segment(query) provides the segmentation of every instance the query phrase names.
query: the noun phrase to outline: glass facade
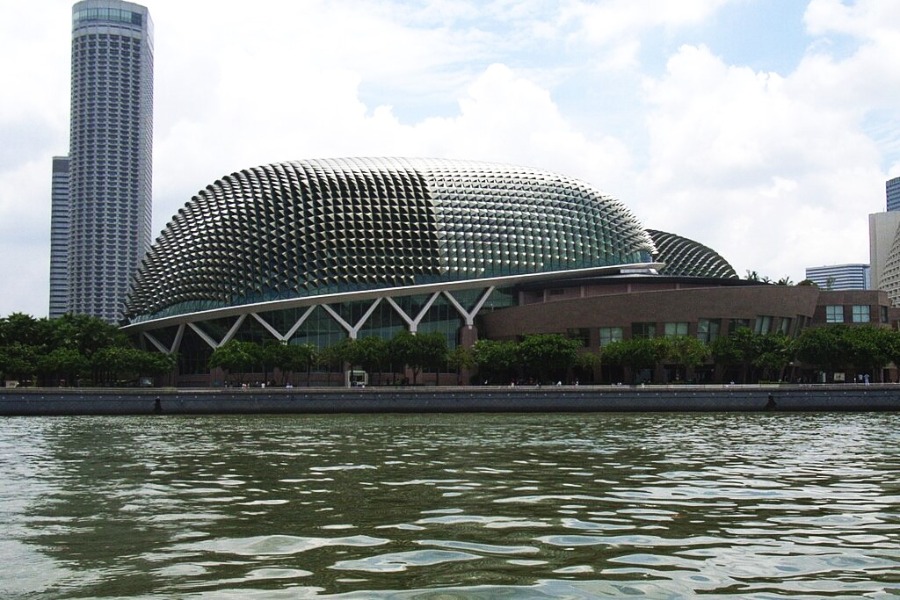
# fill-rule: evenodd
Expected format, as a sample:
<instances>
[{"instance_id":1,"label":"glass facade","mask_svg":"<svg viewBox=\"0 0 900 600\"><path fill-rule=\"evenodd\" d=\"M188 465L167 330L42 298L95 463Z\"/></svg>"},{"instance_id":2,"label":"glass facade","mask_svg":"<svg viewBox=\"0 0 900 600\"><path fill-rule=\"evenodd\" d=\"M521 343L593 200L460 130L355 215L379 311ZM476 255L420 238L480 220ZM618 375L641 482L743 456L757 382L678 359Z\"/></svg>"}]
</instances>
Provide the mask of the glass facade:
<instances>
[{"instance_id":1,"label":"glass facade","mask_svg":"<svg viewBox=\"0 0 900 600\"><path fill-rule=\"evenodd\" d=\"M121 23L129 24L141 27L143 20L143 13L126 9L102 6L90 8L79 8L80 5L73 10L73 22L80 25L90 22Z\"/></svg>"}]
</instances>

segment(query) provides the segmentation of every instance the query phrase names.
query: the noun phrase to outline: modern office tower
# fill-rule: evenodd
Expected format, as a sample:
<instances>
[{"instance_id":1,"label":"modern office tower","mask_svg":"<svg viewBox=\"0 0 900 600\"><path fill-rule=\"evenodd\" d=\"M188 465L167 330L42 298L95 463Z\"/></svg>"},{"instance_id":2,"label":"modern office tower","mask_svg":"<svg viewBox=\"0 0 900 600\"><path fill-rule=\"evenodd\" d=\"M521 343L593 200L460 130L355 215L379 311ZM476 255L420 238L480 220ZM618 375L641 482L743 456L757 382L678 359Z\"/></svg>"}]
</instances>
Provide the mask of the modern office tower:
<instances>
[{"instance_id":1,"label":"modern office tower","mask_svg":"<svg viewBox=\"0 0 900 600\"><path fill-rule=\"evenodd\" d=\"M150 244L152 212L152 170L153 28L148 10L144 6L117 0L85 0L74 5L72 11L71 111L69 169L68 312L99 317L111 323L120 319L131 280Z\"/></svg>"},{"instance_id":2,"label":"modern office tower","mask_svg":"<svg viewBox=\"0 0 900 600\"><path fill-rule=\"evenodd\" d=\"M896 211L900 210L900 176L886 181L886 205L888 211Z\"/></svg>"},{"instance_id":3,"label":"modern office tower","mask_svg":"<svg viewBox=\"0 0 900 600\"><path fill-rule=\"evenodd\" d=\"M900 226L900 210L869 214L869 221L870 264L871 268L870 277L872 288L888 291L893 303L900 298L900 288L892 291L886 287L885 274L888 262L896 262L896 257L892 257L898 230Z\"/></svg>"},{"instance_id":4,"label":"modern office tower","mask_svg":"<svg viewBox=\"0 0 900 600\"><path fill-rule=\"evenodd\" d=\"M806 279L815 282L822 290L865 290L870 288L870 266L866 264L841 264L806 268Z\"/></svg>"},{"instance_id":5,"label":"modern office tower","mask_svg":"<svg viewBox=\"0 0 900 600\"><path fill-rule=\"evenodd\" d=\"M68 246L70 226L69 187L69 157L53 157L52 170L51 199L51 230L49 318L57 318L67 313L68 301Z\"/></svg>"}]
</instances>

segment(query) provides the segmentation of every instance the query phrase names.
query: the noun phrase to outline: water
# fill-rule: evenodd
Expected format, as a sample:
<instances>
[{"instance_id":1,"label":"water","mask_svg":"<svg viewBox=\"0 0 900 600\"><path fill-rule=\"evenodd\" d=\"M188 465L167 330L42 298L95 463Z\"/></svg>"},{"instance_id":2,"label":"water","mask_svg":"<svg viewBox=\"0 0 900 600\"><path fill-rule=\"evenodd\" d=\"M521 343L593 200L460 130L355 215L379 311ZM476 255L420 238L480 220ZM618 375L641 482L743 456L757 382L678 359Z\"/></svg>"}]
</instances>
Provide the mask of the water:
<instances>
[{"instance_id":1,"label":"water","mask_svg":"<svg viewBox=\"0 0 900 600\"><path fill-rule=\"evenodd\" d=\"M40 598L491 598L883 598L900 596L900 414L730 414L394 415L159 417L5 418L0 426L0 598Z\"/></svg>"}]
</instances>

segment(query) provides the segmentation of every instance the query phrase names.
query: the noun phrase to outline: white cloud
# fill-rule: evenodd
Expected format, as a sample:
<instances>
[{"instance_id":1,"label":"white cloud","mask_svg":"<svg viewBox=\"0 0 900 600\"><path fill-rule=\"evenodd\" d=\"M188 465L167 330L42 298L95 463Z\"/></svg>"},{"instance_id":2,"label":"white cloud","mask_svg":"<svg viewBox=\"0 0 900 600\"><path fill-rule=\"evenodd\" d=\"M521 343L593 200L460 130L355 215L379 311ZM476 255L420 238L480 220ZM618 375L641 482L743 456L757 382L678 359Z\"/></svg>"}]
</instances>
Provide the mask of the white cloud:
<instances>
[{"instance_id":1,"label":"white cloud","mask_svg":"<svg viewBox=\"0 0 900 600\"><path fill-rule=\"evenodd\" d=\"M867 214L883 209L883 185L877 146L861 130L862 109L809 89L809 61L787 77L724 64L705 47L685 46L670 61L662 79L647 81L646 92L652 109L648 117L650 160L641 206L650 205L651 226L678 232L715 248L740 271L754 270L777 279L787 274L797 281L809 265L868 261Z\"/></svg>"},{"instance_id":2,"label":"white cloud","mask_svg":"<svg viewBox=\"0 0 900 600\"><path fill-rule=\"evenodd\" d=\"M579 0L572 0L565 3L562 12L562 22L575 24L576 31L575 36L589 43L600 46L613 45L624 42L627 47L649 30L661 29L674 29L702 22L731 0L681 0L674 2L667 0L644 0L638 3L631 0L611 0L604 2L587 2Z\"/></svg>"},{"instance_id":3,"label":"white cloud","mask_svg":"<svg viewBox=\"0 0 900 600\"><path fill-rule=\"evenodd\" d=\"M228 172L268 162L321 156L416 155L494 160L556 170L586 180L626 203L648 226L690 237L717 250L739 270L799 280L806 265L867 261L867 214L884 209L884 177L900 175L900 68L900 4L894 0L810 0L803 21L812 42L804 54L793 57L791 73L756 71L731 48L727 63L715 48L690 37L714 28L717 16L746 0L596 0L516 0L306 1L259 0L251 10L223 10L220 2L153 0L150 6L156 26L154 186L155 233L199 189ZM0 315L16 310L46 315L51 156L67 153L70 0L46 0L41 12L23 3L0 3L0 52L14 60L0 61L0 240L6 265Z\"/></svg>"}]
</instances>

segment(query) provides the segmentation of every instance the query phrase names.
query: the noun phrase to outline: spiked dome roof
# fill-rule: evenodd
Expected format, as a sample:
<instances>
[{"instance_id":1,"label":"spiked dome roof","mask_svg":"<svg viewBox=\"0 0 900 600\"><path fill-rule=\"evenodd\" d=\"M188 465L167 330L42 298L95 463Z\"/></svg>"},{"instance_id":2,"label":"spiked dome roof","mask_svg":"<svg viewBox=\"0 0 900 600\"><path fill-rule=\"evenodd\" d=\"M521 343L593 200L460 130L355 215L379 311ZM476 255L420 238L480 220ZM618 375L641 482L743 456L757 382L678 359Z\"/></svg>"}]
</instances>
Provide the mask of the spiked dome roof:
<instances>
[{"instance_id":1,"label":"spiked dome roof","mask_svg":"<svg viewBox=\"0 0 900 600\"><path fill-rule=\"evenodd\" d=\"M654 249L652 240L624 205L582 182L550 171L499 164L439 159L349 158L295 161L265 165L230 174L202 189L174 216L146 256L135 279L125 310L130 322L234 306L386 288L502 278L511 276L649 263Z\"/></svg>"},{"instance_id":2,"label":"spiked dome roof","mask_svg":"<svg viewBox=\"0 0 900 600\"><path fill-rule=\"evenodd\" d=\"M693 240L662 231L649 229L648 233L652 239L657 251L655 259L665 265L659 271L660 275L691 277L708 277L726 279L736 279L738 276L732 265L716 252L710 248Z\"/></svg>"}]
</instances>

